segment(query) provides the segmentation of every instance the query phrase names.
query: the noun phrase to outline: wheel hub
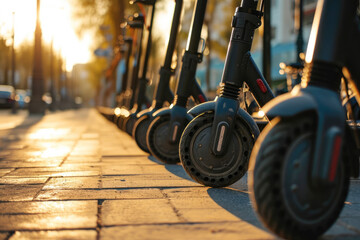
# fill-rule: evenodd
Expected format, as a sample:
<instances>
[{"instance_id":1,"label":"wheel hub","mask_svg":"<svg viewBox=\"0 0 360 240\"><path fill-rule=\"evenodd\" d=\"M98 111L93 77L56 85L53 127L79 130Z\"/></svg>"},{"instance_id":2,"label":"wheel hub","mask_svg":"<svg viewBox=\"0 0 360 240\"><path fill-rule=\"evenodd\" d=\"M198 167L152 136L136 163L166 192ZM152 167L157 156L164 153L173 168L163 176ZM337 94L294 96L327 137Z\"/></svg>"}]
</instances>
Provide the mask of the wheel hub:
<instances>
[{"instance_id":1,"label":"wheel hub","mask_svg":"<svg viewBox=\"0 0 360 240\"><path fill-rule=\"evenodd\" d=\"M285 198L285 204L294 218L303 223L310 224L322 221L322 219L326 218L327 214L336 202L340 192L338 188L343 185L340 182L342 178L338 176L334 188L329 188L315 189L311 186L311 182L309 181L309 177L311 158L311 151L313 135L307 134L297 139L291 146L285 158L285 163L283 171L284 176L282 185L284 190Z\"/></svg>"},{"instance_id":2,"label":"wheel hub","mask_svg":"<svg viewBox=\"0 0 360 240\"><path fill-rule=\"evenodd\" d=\"M239 162L238 158L242 152L241 142L237 134L232 134L226 153L222 156L216 156L211 153L210 145L211 143L211 123L208 123L195 132L195 134L192 139L191 144L190 154L194 164L199 172L206 175L210 173L215 175L218 173L222 175L227 172L231 172L235 166Z\"/></svg>"},{"instance_id":3,"label":"wheel hub","mask_svg":"<svg viewBox=\"0 0 360 240\"><path fill-rule=\"evenodd\" d=\"M169 135L168 137L170 130L169 121L166 121L161 123L158 127L154 137L154 143L156 147L157 151L158 151L165 156L170 157L177 157L178 155L178 143L172 144L169 140Z\"/></svg>"}]
</instances>

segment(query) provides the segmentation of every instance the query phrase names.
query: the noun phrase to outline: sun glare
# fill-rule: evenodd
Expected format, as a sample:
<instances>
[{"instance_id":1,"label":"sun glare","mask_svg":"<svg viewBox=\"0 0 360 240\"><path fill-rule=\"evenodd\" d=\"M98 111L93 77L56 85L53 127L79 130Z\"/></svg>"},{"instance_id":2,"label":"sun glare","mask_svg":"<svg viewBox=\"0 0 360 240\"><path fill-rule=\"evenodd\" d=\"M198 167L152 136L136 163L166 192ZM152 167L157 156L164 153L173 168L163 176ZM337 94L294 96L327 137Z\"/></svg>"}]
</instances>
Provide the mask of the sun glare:
<instances>
[{"instance_id":1,"label":"sun glare","mask_svg":"<svg viewBox=\"0 0 360 240\"><path fill-rule=\"evenodd\" d=\"M74 30L74 25L71 18L71 12L70 5L68 0L41 0L40 14L43 42L48 44L52 41L55 52L61 52L61 54L66 61L66 68L70 71L75 63L85 63L90 59L91 53L89 50L89 46L91 42L91 38L86 35L83 39L79 39ZM23 41L33 41L36 18L36 0L0 0L0 35L4 36L9 39L11 38L13 19L13 13L14 13L15 47L19 46Z\"/></svg>"},{"instance_id":2,"label":"sun glare","mask_svg":"<svg viewBox=\"0 0 360 240\"><path fill-rule=\"evenodd\" d=\"M164 1L159 3L159 7L158 11L155 15L154 34L155 35L161 39L163 45L167 46L170 33L171 26L173 14L174 12L175 3L171 1ZM159 51L161 55L164 55L165 53L166 48L160 48Z\"/></svg>"}]
</instances>

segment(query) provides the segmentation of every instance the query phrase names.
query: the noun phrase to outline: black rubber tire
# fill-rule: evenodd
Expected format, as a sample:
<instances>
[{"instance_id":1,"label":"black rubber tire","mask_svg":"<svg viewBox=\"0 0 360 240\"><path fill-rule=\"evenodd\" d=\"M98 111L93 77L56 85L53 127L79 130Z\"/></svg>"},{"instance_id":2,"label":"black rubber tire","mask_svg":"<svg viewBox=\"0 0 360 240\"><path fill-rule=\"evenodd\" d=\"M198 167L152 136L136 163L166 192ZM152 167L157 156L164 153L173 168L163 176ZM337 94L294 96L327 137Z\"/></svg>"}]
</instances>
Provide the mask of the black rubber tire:
<instances>
[{"instance_id":1,"label":"black rubber tire","mask_svg":"<svg viewBox=\"0 0 360 240\"><path fill-rule=\"evenodd\" d=\"M339 160L341 163L338 168L334 187L330 188L312 188L308 180L310 161L309 157L315 136L314 135L316 128L312 117L302 117L286 121L278 119L273 120L271 126L267 126L258 139L251 154L248 178L249 187L252 203L260 218L266 227L276 234L286 239L314 239L323 234L337 219L343 207L348 192L349 184L349 166L345 157Z\"/></svg>"},{"instance_id":2,"label":"black rubber tire","mask_svg":"<svg viewBox=\"0 0 360 240\"><path fill-rule=\"evenodd\" d=\"M120 125L120 129L125 132L126 132L127 128L127 123L130 117L130 115L125 116L124 114L121 119Z\"/></svg>"},{"instance_id":3,"label":"black rubber tire","mask_svg":"<svg viewBox=\"0 0 360 240\"><path fill-rule=\"evenodd\" d=\"M119 116L117 115L115 115L113 123L114 123L116 126L119 119Z\"/></svg>"},{"instance_id":4,"label":"black rubber tire","mask_svg":"<svg viewBox=\"0 0 360 240\"><path fill-rule=\"evenodd\" d=\"M147 132L146 137L147 145L150 152L155 158L167 164L176 164L180 162L179 155L179 147L178 143L172 144L168 141L169 136L168 135L170 119L170 115L161 115L152 120L152 121Z\"/></svg>"},{"instance_id":5,"label":"black rubber tire","mask_svg":"<svg viewBox=\"0 0 360 240\"><path fill-rule=\"evenodd\" d=\"M150 153L149 149L146 142L146 134L151 122L150 116L147 114L145 114L137 120L133 129L133 133L132 135L137 144L140 149L147 153Z\"/></svg>"},{"instance_id":6,"label":"black rubber tire","mask_svg":"<svg viewBox=\"0 0 360 240\"><path fill-rule=\"evenodd\" d=\"M133 132L133 131L135 123L136 123L137 119L136 114L132 114L127 118L124 128L125 127L126 134L127 132L131 137Z\"/></svg>"},{"instance_id":7,"label":"black rubber tire","mask_svg":"<svg viewBox=\"0 0 360 240\"><path fill-rule=\"evenodd\" d=\"M211 153L210 146L210 140L212 125L214 117L213 112L208 112L200 115L195 118L188 124L183 133L179 146L180 160L185 170L194 180L206 186L215 187L226 187L236 182L244 176L248 168L248 164L251 151L254 144L254 138L248 129L242 121L237 119L234 130L225 155L217 157Z\"/></svg>"},{"instance_id":8,"label":"black rubber tire","mask_svg":"<svg viewBox=\"0 0 360 240\"><path fill-rule=\"evenodd\" d=\"M117 122L116 123L117 127L121 130L124 130L122 128L122 124L124 120L124 116L122 115L121 114L118 118Z\"/></svg>"}]
</instances>

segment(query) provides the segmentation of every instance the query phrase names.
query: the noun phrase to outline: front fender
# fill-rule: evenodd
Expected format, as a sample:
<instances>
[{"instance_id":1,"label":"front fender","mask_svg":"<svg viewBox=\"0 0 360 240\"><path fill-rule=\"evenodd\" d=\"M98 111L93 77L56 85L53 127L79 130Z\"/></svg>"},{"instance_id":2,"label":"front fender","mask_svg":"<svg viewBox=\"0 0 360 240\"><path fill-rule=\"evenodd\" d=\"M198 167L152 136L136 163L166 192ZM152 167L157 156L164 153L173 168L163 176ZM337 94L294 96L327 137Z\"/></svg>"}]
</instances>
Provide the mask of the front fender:
<instances>
[{"instance_id":1,"label":"front fender","mask_svg":"<svg viewBox=\"0 0 360 240\"><path fill-rule=\"evenodd\" d=\"M174 110L174 107L167 108L169 107L162 108L153 113L152 116L154 118L161 116L167 115L171 115L170 116L175 114L177 114L172 112L172 111L176 111L176 105ZM186 117L187 121L190 121L194 118L191 115L187 114L186 113Z\"/></svg>"},{"instance_id":2,"label":"front fender","mask_svg":"<svg viewBox=\"0 0 360 240\"><path fill-rule=\"evenodd\" d=\"M297 115L302 112L311 111L317 111L317 105L316 101L312 97L305 93L301 92L296 92L292 91L294 92L284 94L277 97L272 100L265 105L262 110L265 114L270 120L278 116L283 117L293 117Z\"/></svg>"},{"instance_id":3,"label":"front fender","mask_svg":"<svg viewBox=\"0 0 360 240\"><path fill-rule=\"evenodd\" d=\"M246 111L241 108L239 108L237 113L237 117L241 119L247 126L250 131L251 131L254 136L255 141L256 140L260 133L259 127L258 126L252 117Z\"/></svg>"},{"instance_id":4,"label":"front fender","mask_svg":"<svg viewBox=\"0 0 360 240\"><path fill-rule=\"evenodd\" d=\"M194 117L195 117L202 113L209 111L214 111L215 107L215 101L210 101L208 102L207 102L197 105L189 110L188 113L190 115Z\"/></svg>"},{"instance_id":5,"label":"front fender","mask_svg":"<svg viewBox=\"0 0 360 240\"><path fill-rule=\"evenodd\" d=\"M149 114L151 113L153 109L152 108L149 108L145 109L136 114L136 116L138 119L144 115Z\"/></svg>"},{"instance_id":6,"label":"front fender","mask_svg":"<svg viewBox=\"0 0 360 240\"><path fill-rule=\"evenodd\" d=\"M154 118L160 116L166 115L170 115L170 108L166 107L162 108L153 113L152 116Z\"/></svg>"},{"instance_id":7,"label":"front fender","mask_svg":"<svg viewBox=\"0 0 360 240\"><path fill-rule=\"evenodd\" d=\"M260 131L256 123L252 117L244 110L240 108L239 108L237 112L237 117L245 123L245 124L254 136L256 140L260 132ZM188 111L188 114L194 117L198 116L200 114L211 111L215 111L215 107L216 103L215 101L211 101L197 105Z\"/></svg>"},{"instance_id":8,"label":"front fender","mask_svg":"<svg viewBox=\"0 0 360 240\"><path fill-rule=\"evenodd\" d=\"M316 129L314 130L315 136L312 154L312 162L310 168L310 178L311 184L315 187L331 186L335 180L335 175L333 169L338 168L338 159L340 154L342 142L345 134L346 114L341 104L338 92L325 88L314 86L308 86L305 88L296 87L292 92L274 99L264 106L263 110L270 119L278 116L283 118L290 117L294 117L299 114L308 111L316 113Z\"/></svg>"}]
</instances>

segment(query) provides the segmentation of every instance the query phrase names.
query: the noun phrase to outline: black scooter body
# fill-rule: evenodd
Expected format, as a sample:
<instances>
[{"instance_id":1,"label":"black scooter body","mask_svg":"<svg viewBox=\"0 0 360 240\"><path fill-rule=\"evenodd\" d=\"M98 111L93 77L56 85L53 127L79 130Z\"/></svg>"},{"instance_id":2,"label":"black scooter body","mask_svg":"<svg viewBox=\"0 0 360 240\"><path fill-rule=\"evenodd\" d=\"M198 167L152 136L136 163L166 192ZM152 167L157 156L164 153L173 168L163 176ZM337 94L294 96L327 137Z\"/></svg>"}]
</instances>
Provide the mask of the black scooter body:
<instances>
[{"instance_id":1,"label":"black scooter body","mask_svg":"<svg viewBox=\"0 0 360 240\"><path fill-rule=\"evenodd\" d=\"M142 4L151 6L152 9L150 21L150 24L148 28L148 36L145 55L142 68L142 74L138 81L135 94L134 93L135 98L134 99L134 104L128 115L123 119L122 128L125 131L130 135L132 135L133 128L135 123L138 118L137 116L142 109L144 104L150 106L149 100L146 97L146 90L149 80L146 76L148 68L149 59L151 50L152 40L152 34L153 24L155 12L155 8L156 0L140 0L134 2L137 2Z\"/></svg>"},{"instance_id":2,"label":"black scooter body","mask_svg":"<svg viewBox=\"0 0 360 240\"><path fill-rule=\"evenodd\" d=\"M244 0L235 12L232 23L232 33L229 45L220 87L220 96L215 101L204 103L194 107L188 113L196 118L186 127L180 142L180 159L187 173L195 180L204 185L214 187L225 187L239 180L246 172L251 149L263 126L267 124L267 121L256 121L245 111L239 107L239 99L241 89L245 82L260 107L264 106L267 102L274 98L272 91L251 56L250 51L255 31L261 24L262 11L257 11L257 1L249 0Z\"/></svg>"},{"instance_id":3,"label":"black scooter body","mask_svg":"<svg viewBox=\"0 0 360 240\"><path fill-rule=\"evenodd\" d=\"M162 108L165 102L170 104L173 100L174 96L170 89L169 85L171 76L174 75L175 70L171 68L173 54L174 54L178 32L179 31L180 21L183 4L183 0L176 0L173 17L169 40L164 63L160 70L160 76L159 81L156 86L154 94L154 99L152 105L149 109L144 110L137 114L137 120L134 126L133 130L132 135L139 147L145 152L150 153L146 143L146 133L151 122L153 113Z\"/></svg>"},{"instance_id":4,"label":"black scooter body","mask_svg":"<svg viewBox=\"0 0 360 240\"><path fill-rule=\"evenodd\" d=\"M130 60L132 52L133 38L131 37L124 37L121 42L121 45L125 47L126 49L123 51L126 52L125 69L125 70L122 76L122 82L120 92L117 93L117 107L121 107L125 105L125 97L126 91L128 87L128 82L129 68Z\"/></svg>"},{"instance_id":5,"label":"black scooter body","mask_svg":"<svg viewBox=\"0 0 360 240\"><path fill-rule=\"evenodd\" d=\"M346 112L341 103L341 93L340 89L342 78L344 79L344 95L349 98L349 85L359 100L360 74L359 62L360 50L359 5L359 1L324 0L318 2L312 27L306 57L306 63L301 85L294 88L291 93L284 94L268 103L263 109L271 120L271 124L261 134L251 155L251 161L249 171L249 186L252 202L262 221L274 233L285 239L316 239L333 225L340 214L346 200L350 182L350 177L359 177L359 157L360 149L358 119L353 117L346 121ZM348 111L352 115L351 106Z\"/></svg>"},{"instance_id":6,"label":"black scooter body","mask_svg":"<svg viewBox=\"0 0 360 240\"><path fill-rule=\"evenodd\" d=\"M173 102L170 108L165 108L157 111L152 115L153 119L148 129L146 138L147 146L153 156L166 163L175 163L179 162L178 151L178 143L183 130L191 118L191 116L187 114L187 101L191 95L196 103L201 103L207 101L207 99L195 79L197 64L202 61L202 52L199 53L198 49L201 39L201 31L203 23L207 4L207 0L197 0L190 31L187 48L183 56L182 65L179 80L177 83L176 94Z\"/></svg>"},{"instance_id":7,"label":"black scooter body","mask_svg":"<svg viewBox=\"0 0 360 240\"><path fill-rule=\"evenodd\" d=\"M141 14L135 14L128 20L128 26L136 31L137 31L137 44L136 42L137 47L133 63L131 79L128 80L127 89L124 95L124 103L119 112L121 112L117 116L115 123L122 131L123 129L124 121L130 114L128 109L132 109L135 101L135 93L139 80L140 61L142 53L142 44L145 20L144 16Z\"/></svg>"}]
</instances>

